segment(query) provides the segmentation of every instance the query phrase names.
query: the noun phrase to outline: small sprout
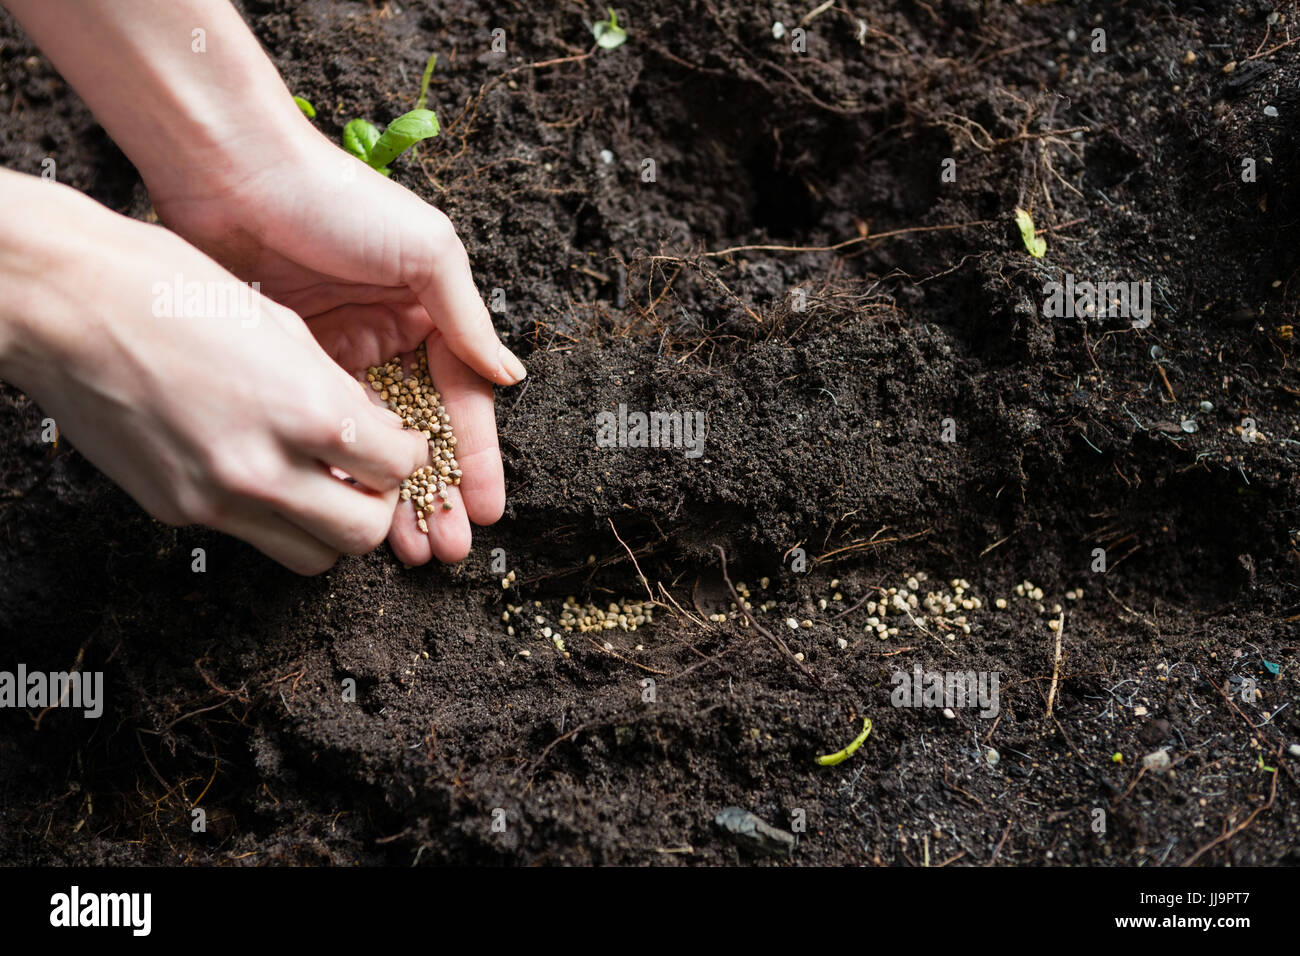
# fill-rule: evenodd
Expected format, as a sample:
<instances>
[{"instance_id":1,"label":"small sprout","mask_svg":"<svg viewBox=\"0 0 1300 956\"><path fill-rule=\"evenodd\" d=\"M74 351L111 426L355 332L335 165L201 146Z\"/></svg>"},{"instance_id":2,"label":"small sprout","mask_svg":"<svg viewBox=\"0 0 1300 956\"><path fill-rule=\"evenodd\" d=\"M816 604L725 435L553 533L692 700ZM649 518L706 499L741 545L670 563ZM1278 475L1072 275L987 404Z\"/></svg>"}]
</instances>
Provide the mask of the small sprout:
<instances>
[{"instance_id":1,"label":"small sprout","mask_svg":"<svg viewBox=\"0 0 1300 956\"><path fill-rule=\"evenodd\" d=\"M421 84L420 92L416 105L416 109L424 109L426 106L428 89L437 60L437 54L433 53L427 61Z\"/></svg>"},{"instance_id":2,"label":"small sprout","mask_svg":"<svg viewBox=\"0 0 1300 956\"><path fill-rule=\"evenodd\" d=\"M310 119L314 119L317 115L314 106L305 98L296 95L292 98L304 115Z\"/></svg>"},{"instance_id":3,"label":"small sprout","mask_svg":"<svg viewBox=\"0 0 1300 956\"><path fill-rule=\"evenodd\" d=\"M1015 208L1015 220L1024 244L1028 252L1036 258L1040 258L1045 254L1047 241L1036 235L1035 227L1030 213L1023 209Z\"/></svg>"},{"instance_id":4,"label":"small sprout","mask_svg":"<svg viewBox=\"0 0 1300 956\"><path fill-rule=\"evenodd\" d=\"M382 134L367 120L358 118L348 122L343 133L343 147L383 175L390 175L388 164L418 142L438 135L440 128L435 113L426 109L415 109L394 120Z\"/></svg>"},{"instance_id":5,"label":"small sprout","mask_svg":"<svg viewBox=\"0 0 1300 956\"><path fill-rule=\"evenodd\" d=\"M850 743L844 749L832 754L816 757L817 763L823 766L831 766L841 763L858 750L870 734L872 723L869 718L864 718L864 727L862 732Z\"/></svg>"},{"instance_id":6,"label":"small sprout","mask_svg":"<svg viewBox=\"0 0 1300 956\"><path fill-rule=\"evenodd\" d=\"M598 46L603 49L612 50L622 45L627 39L627 32L618 24L616 12L613 8L607 8L609 15L609 21L597 21L592 27L592 31Z\"/></svg>"},{"instance_id":7,"label":"small sprout","mask_svg":"<svg viewBox=\"0 0 1300 956\"><path fill-rule=\"evenodd\" d=\"M1121 752L1115 752L1111 758L1112 762L1118 764L1123 762L1123 756Z\"/></svg>"}]
</instances>

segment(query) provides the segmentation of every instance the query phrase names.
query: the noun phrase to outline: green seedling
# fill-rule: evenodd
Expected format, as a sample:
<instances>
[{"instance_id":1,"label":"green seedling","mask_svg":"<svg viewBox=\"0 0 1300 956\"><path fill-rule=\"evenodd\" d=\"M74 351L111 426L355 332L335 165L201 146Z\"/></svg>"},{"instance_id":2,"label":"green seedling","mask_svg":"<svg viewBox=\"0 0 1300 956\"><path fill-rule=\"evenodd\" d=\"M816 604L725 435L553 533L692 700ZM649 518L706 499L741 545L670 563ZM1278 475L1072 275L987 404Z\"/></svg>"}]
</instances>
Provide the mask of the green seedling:
<instances>
[{"instance_id":1,"label":"green seedling","mask_svg":"<svg viewBox=\"0 0 1300 956\"><path fill-rule=\"evenodd\" d=\"M423 75L416 108L392 121L382 135L371 121L360 118L350 121L345 127L343 134L343 145L346 150L384 175L390 175L389 163L420 141L437 136L441 129L435 113L425 108L429 84L437 61L437 54L433 53L428 60Z\"/></svg>"},{"instance_id":2,"label":"green seedling","mask_svg":"<svg viewBox=\"0 0 1300 956\"><path fill-rule=\"evenodd\" d=\"M418 142L438 135L440 128L434 112L423 108L413 110L395 119L381 135L373 123L363 119L355 119L349 122L344 129L342 141L345 149L385 176L391 174L388 164Z\"/></svg>"},{"instance_id":3,"label":"green seedling","mask_svg":"<svg viewBox=\"0 0 1300 956\"><path fill-rule=\"evenodd\" d=\"M622 45L627 39L627 33L618 23L616 11L612 8L607 8L609 15L609 21L598 21L592 27L592 31L598 46L604 49L612 50Z\"/></svg>"},{"instance_id":4,"label":"green seedling","mask_svg":"<svg viewBox=\"0 0 1300 956\"><path fill-rule=\"evenodd\" d=\"M312 103L302 97L294 95L293 99L304 115L311 119L316 118L316 111Z\"/></svg>"},{"instance_id":5,"label":"green seedling","mask_svg":"<svg viewBox=\"0 0 1300 956\"><path fill-rule=\"evenodd\" d=\"M868 737L872 728L872 721L868 718L864 718L864 727L862 732L849 744L843 749L833 754L816 757L817 763L823 766L831 766L841 763L858 750Z\"/></svg>"},{"instance_id":6,"label":"green seedling","mask_svg":"<svg viewBox=\"0 0 1300 956\"><path fill-rule=\"evenodd\" d=\"M1030 213L1023 209L1015 208L1015 220L1020 232L1024 244L1028 252L1036 258L1041 258L1046 252L1046 240L1036 235L1035 227Z\"/></svg>"}]
</instances>

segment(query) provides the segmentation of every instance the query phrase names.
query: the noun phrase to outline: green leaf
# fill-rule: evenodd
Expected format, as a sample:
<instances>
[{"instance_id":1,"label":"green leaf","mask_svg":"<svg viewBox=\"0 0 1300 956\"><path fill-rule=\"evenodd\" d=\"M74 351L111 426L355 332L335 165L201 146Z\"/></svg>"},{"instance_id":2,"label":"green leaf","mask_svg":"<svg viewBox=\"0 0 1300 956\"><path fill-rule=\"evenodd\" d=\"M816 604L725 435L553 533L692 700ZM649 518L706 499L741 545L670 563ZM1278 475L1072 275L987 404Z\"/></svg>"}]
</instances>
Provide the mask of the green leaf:
<instances>
[{"instance_id":1,"label":"green leaf","mask_svg":"<svg viewBox=\"0 0 1300 956\"><path fill-rule=\"evenodd\" d=\"M380 136L378 129L367 120L358 118L351 121L345 126L342 137L342 144L349 153L370 164L370 154Z\"/></svg>"},{"instance_id":2,"label":"green leaf","mask_svg":"<svg viewBox=\"0 0 1300 956\"><path fill-rule=\"evenodd\" d=\"M1046 240L1036 235L1035 228L1031 215L1023 209L1015 208L1015 220L1020 232L1024 244L1028 252L1036 258L1041 258L1045 253L1047 245Z\"/></svg>"},{"instance_id":3,"label":"green leaf","mask_svg":"<svg viewBox=\"0 0 1300 956\"><path fill-rule=\"evenodd\" d=\"M597 21L592 27L592 31L598 46L604 49L615 49L627 41L627 32L619 26L614 8L607 8L609 15L609 21Z\"/></svg>"},{"instance_id":4,"label":"green leaf","mask_svg":"<svg viewBox=\"0 0 1300 956\"><path fill-rule=\"evenodd\" d=\"M415 109L395 119L373 145L369 152L367 162L373 167L381 171L391 162L417 142L438 135L440 128L435 113L426 109Z\"/></svg>"},{"instance_id":5,"label":"green leaf","mask_svg":"<svg viewBox=\"0 0 1300 956\"><path fill-rule=\"evenodd\" d=\"M309 101L302 97L294 95L293 99L305 116L314 119L316 116L316 111L314 107Z\"/></svg>"}]
</instances>

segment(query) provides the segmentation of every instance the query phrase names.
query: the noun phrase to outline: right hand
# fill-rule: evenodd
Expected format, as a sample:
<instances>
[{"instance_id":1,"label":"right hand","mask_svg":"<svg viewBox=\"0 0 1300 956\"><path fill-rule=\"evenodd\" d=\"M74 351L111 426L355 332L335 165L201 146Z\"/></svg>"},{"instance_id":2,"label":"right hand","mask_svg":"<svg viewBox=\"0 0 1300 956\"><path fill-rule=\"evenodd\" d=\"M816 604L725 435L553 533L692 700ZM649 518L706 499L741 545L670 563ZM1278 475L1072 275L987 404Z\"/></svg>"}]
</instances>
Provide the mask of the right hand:
<instances>
[{"instance_id":1,"label":"right hand","mask_svg":"<svg viewBox=\"0 0 1300 956\"><path fill-rule=\"evenodd\" d=\"M400 482L428 460L427 443L417 432L403 430L397 416L371 401L369 391L331 360L295 313L248 289L243 295L256 308L257 318L191 316L179 302L175 317L156 317L154 305L178 274L183 284L237 283L233 275L168 231L117 215L68 188L5 171L0 181L9 209L0 245L0 376L29 392L81 452L158 519L170 525L203 524L241 538L299 574L317 574L332 567L340 552L362 554L380 545L391 530ZM334 476L331 467L355 478L355 485Z\"/></svg>"}]
</instances>

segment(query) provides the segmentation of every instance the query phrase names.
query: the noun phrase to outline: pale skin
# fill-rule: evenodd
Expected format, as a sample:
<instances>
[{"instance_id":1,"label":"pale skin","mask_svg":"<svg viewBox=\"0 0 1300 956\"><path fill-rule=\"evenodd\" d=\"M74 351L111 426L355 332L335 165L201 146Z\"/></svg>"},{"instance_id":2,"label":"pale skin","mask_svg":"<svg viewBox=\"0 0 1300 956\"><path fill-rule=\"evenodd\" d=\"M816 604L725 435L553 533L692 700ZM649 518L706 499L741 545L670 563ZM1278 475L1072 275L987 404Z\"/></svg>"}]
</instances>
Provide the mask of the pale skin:
<instances>
[{"instance_id":1,"label":"pale skin","mask_svg":"<svg viewBox=\"0 0 1300 956\"><path fill-rule=\"evenodd\" d=\"M247 26L225 0L1 0L79 94L141 174L164 229L119 216L70 189L15 172L0 171L7 215L0 218L0 377L32 395L74 445L158 519L172 525L204 524L238 537L300 574L321 573L342 553L363 554L387 540L404 564L459 560L470 552L470 523L491 524L502 515L505 498L491 387L522 381L525 368L498 338L471 275L466 251L446 216L331 143L308 122ZM398 501L398 484L428 459L425 439L401 425L353 375L422 344L457 436L463 483L449 492L453 510L435 509L427 536L418 530L411 504ZM259 281L260 322L154 316L154 286L179 273L188 281ZM206 52L195 52L195 29L202 29Z\"/></svg>"}]
</instances>

